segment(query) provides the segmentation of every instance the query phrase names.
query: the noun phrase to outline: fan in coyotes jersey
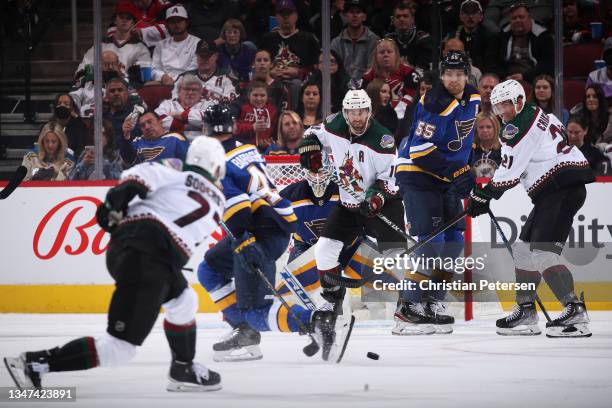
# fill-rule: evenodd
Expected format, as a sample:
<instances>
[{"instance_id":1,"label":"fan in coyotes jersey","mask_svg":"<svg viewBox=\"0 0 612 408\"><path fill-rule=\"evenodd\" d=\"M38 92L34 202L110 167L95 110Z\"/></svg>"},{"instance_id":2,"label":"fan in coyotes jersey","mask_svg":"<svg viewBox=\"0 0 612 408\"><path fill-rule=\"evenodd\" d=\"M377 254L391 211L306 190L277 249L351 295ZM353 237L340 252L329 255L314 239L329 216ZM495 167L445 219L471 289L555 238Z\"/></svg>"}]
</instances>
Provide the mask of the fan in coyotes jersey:
<instances>
[{"instance_id":1,"label":"fan in coyotes jersey","mask_svg":"<svg viewBox=\"0 0 612 408\"><path fill-rule=\"evenodd\" d=\"M584 301L575 295L573 276L567 267L561 263L560 255L572 227L573 217L582 206L586 198L585 184L594 182L594 175L582 153L576 147L567 145L566 131L559 119L552 114L548 115L539 108L527 102L522 86L516 80L508 80L497 85L492 91L491 102L495 113L502 117L504 123L500 138L502 142L502 163L489 184L483 188L474 188L467 206L468 213L473 217L489 212L490 199L499 199L505 191L521 183L532 200L534 206L520 234L521 242L514 243L513 250L517 283L533 283L536 288L542 276L565 309L559 317L546 324L547 337L586 337L591 335L588 326L589 319ZM540 333L535 305L536 290L518 290L516 294L517 305L512 314L497 321L497 333L504 335L536 335Z\"/></svg>"},{"instance_id":2,"label":"fan in coyotes jersey","mask_svg":"<svg viewBox=\"0 0 612 408\"><path fill-rule=\"evenodd\" d=\"M406 240L375 216L380 212L400 227L404 225L403 206L398 196L393 173L394 168L393 164L397 154L393 136L372 117L371 101L365 90L349 90L344 98L342 115L336 114L328 117L322 125L310 127L300 145L300 164L308 170L316 172L323 166L322 152L324 148L332 151L334 169L342 185L340 189L340 204L332 209L322 233L315 247L315 258L323 289L322 296L337 309L344 297L346 289L329 284L325 278L325 274L341 274L341 269L338 260L342 248L364 233L375 238L384 256L392 256L390 252L398 252L406 249ZM345 190L353 191L360 198L356 199Z\"/></svg>"},{"instance_id":3,"label":"fan in coyotes jersey","mask_svg":"<svg viewBox=\"0 0 612 408\"><path fill-rule=\"evenodd\" d=\"M313 312L298 305L290 305L291 313L277 300L270 300L271 291L254 268L261 270L269 282L274 286L276 274L276 260L285 253L297 219L288 200L281 197L267 175L265 162L254 145L241 143L232 133L235 127L235 119L229 105L220 104L209 106L204 115L205 132L219 140L225 149L227 176L222 182L227 199L224 221L233 237L227 236L217 243L206 255L198 270L198 278L233 329L231 333L213 346L215 361L243 361L263 358L259 347L261 331L274 331L297 332L302 326L319 333L319 328L330 320L332 312L328 311ZM335 326L323 330L326 337L320 334L318 343L322 348L322 356L324 360L340 358L349 336L335 335Z\"/></svg>"},{"instance_id":4,"label":"fan in coyotes jersey","mask_svg":"<svg viewBox=\"0 0 612 408\"><path fill-rule=\"evenodd\" d=\"M99 225L112 234L106 257L109 271L116 284L109 308L107 332L99 337L82 337L51 349L23 353L18 358L5 358L5 363L14 381L19 388L41 387L41 375L49 372L84 370L99 366L111 366L129 362L151 330L163 305L165 310L164 329L171 350L172 360L170 365L168 391L213 391L221 388L220 375L193 361L196 349L196 314L198 306L198 295L188 284L181 271L198 243L204 240L217 228L226 202L218 181L226 174L222 147L217 140L201 136L191 144L184 164L179 159L168 159L165 163L143 163L123 172L118 185L110 190L96 214Z\"/></svg>"}]
</instances>

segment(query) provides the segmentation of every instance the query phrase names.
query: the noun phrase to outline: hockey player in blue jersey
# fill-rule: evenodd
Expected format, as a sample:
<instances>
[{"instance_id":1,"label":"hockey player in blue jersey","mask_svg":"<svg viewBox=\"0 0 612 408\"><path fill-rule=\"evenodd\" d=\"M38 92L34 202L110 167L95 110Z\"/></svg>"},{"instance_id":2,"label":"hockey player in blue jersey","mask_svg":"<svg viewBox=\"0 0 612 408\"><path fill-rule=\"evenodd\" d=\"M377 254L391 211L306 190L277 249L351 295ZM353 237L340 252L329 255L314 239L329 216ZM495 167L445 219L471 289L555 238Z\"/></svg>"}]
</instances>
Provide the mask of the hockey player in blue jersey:
<instances>
[{"instance_id":1,"label":"hockey player in blue jersey","mask_svg":"<svg viewBox=\"0 0 612 408\"><path fill-rule=\"evenodd\" d=\"M396 167L396 177L403 199L411 234L421 240L462 211L461 199L468 196L475 182L468 164L474 133L474 125L480 102L478 91L467 83L469 64L466 54L460 52L449 52L442 62L441 83L426 93L418 103L410 133L402 141ZM452 272L432 268L418 270L407 276L415 289L403 291L400 297L401 301L395 314L396 325L392 333L400 335L441 333L451 333L454 317L444 314L443 300L446 294L444 290L421 290L421 286L428 286L427 280L437 284L452 279ZM459 256L463 248L465 225L463 221L439 235L414 256L432 259Z\"/></svg>"},{"instance_id":2,"label":"hockey player in blue jersey","mask_svg":"<svg viewBox=\"0 0 612 408\"><path fill-rule=\"evenodd\" d=\"M221 104L210 106L205 112L205 133L218 139L226 151L226 177L223 182L223 189L227 199L224 220L235 239L225 237L209 250L198 269L198 278L222 312L224 318L233 328L231 333L213 346L215 361L243 361L263 358L259 348L260 332L272 330L298 332L300 324L293 319L292 314L298 317L303 325L317 332L318 322L329 317L330 311L319 311L313 312L298 305L291 305L292 315L280 302L270 299L271 292L253 268L259 268L271 283L275 282L276 271L275 262L286 250L297 219L289 201L280 196L267 175L265 162L254 145L244 144L232 135L234 120L229 106ZM323 358L327 359L333 345L320 339L319 343L323 349Z\"/></svg>"}]
</instances>

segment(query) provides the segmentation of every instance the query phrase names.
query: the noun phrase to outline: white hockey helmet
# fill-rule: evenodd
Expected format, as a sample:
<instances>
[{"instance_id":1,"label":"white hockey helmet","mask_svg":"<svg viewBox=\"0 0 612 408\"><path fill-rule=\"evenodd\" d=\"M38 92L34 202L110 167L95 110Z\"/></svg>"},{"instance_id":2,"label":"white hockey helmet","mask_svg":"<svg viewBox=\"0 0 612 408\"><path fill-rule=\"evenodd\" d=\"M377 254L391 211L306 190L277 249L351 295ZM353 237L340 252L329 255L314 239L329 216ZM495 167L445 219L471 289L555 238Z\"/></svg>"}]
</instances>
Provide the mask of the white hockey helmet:
<instances>
[{"instance_id":1,"label":"white hockey helmet","mask_svg":"<svg viewBox=\"0 0 612 408\"><path fill-rule=\"evenodd\" d=\"M526 102L526 95L523 86L516 80L511 79L500 83L494 87L491 93L491 97L490 97L492 108L495 114L501 116L501 112L496 107L497 104L507 101L511 101L515 108L517 114L520 113ZM522 98L522 105L520 111L517 107L517 104L519 97Z\"/></svg>"},{"instance_id":2,"label":"white hockey helmet","mask_svg":"<svg viewBox=\"0 0 612 408\"><path fill-rule=\"evenodd\" d=\"M323 167L317 172L312 172L307 170L305 177L308 183L312 190L315 197L319 198L323 196L327 187L331 180L331 175L333 171L332 165L328 163L324 163Z\"/></svg>"},{"instance_id":3,"label":"white hockey helmet","mask_svg":"<svg viewBox=\"0 0 612 408\"><path fill-rule=\"evenodd\" d=\"M225 177L226 170L225 151L223 147L219 141L211 137L205 136L197 136L191 143L187 152L185 163L191 166L196 166L206 171L213 177L220 181Z\"/></svg>"},{"instance_id":4,"label":"white hockey helmet","mask_svg":"<svg viewBox=\"0 0 612 408\"><path fill-rule=\"evenodd\" d=\"M343 116L347 123L352 133L359 137L367 131L372 114L372 105L371 100L366 91L362 89L356 90L349 90L346 94L343 100ZM366 122L362 130L357 131L352 125L348 116L348 111L356 109L368 109L368 114Z\"/></svg>"}]
</instances>

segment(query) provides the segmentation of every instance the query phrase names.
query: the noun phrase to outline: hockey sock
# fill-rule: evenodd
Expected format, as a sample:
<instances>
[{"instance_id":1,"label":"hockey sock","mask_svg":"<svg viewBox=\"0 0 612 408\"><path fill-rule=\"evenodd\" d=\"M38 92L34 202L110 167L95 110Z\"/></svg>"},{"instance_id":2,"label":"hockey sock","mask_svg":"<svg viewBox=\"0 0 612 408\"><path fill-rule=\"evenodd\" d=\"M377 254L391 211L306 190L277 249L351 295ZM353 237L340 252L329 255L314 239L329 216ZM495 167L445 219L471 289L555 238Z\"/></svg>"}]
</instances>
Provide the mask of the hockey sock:
<instances>
[{"instance_id":1,"label":"hockey sock","mask_svg":"<svg viewBox=\"0 0 612 408\"><path fill-rule=\"evenodd\" d=\"M565 265L556 265L548 268L543 271L542 276L560 302L564 305L570 302L576 302L578 299L574 292L574 282L572 274Z\"/></svg>"},{"instance_id":2,"label":"hockey sock","mask_svg":"<svg viewBox=\"0 0 612 408\"><path fill-rule=\"evenodd\" d=\"M32 361L39 364L34 370L38 372L50 372L73 371L84 370L96 367L99 363L94 341L94 337L83 337L74 340L60 347L56 347L52 349L35 352L27 352L26 355L28 362Z\"/></svg>"},{"instance_id":3,"label":"hockey sock","mask_svg":"<svg viewBox=\"0 0 612 408\"><path fill-rule=\"evenodd\" d=\"M537 271L531 271L515 268L516 282L521 284L524 283L531 283L535 284L535 289L533 290L528 289L526 290L521 289L516 291L516 300L517 304L521 304L530 302L534 302L537 288L541 280L541 274Z\"/></svg>"},{"instance_id":4,"label":"hockey sock","mask_svg":"<svg viewBox=\"0 0 612 408\"><path fill-rule=\"evenodd\" d=\"M441 301L446 297L447 290L442 287L444 283L451 282L453 279L453 274L454 273L439 269L433 269L431 277L431 281L436 284L435 289L431 289L427 291L430 298L436 300Z\"/></svg>"},{"instance_id":5,"label":"hockey sock","mask_svg":"<svg viewBox=\"0 0 612 408\"><path fill-rule=\"evenodd\" d=\"M172 354L173 359L183 362L191 362L195 356L196 334L196 324L195 320L185 325L176 325L164 319L164 329Z\"/></svg>"}]
</instances>

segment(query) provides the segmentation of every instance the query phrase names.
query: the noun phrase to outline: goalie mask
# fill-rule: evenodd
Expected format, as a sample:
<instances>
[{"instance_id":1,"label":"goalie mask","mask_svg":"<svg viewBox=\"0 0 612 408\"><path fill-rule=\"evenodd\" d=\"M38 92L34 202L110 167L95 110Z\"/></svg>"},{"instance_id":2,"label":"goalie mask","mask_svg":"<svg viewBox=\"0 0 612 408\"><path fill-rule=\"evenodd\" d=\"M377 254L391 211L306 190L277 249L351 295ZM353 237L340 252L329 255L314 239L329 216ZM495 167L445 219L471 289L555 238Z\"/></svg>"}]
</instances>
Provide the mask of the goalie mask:
<instances>
[{"instance_id":1,"label":"goalie mask","mask_svg":"<svg viewBox=\"0 0 612 408\"><path fill-rule=\"evenodd\" d=\"M357 136L363 135L367 130L369 128L372 115L372 105L369 97L365 90L361 89L357 90L349 90L343 100L342 108L343 116L347 123L351 132L352 133Z\"/></svg>"},{"instance_id":2,"label":"goalie mask","mask_svg":"<svg viewBox=\"0 0 612 408\"><path fill-rule=\"evenodd\" d=\"M525 105L526 97L523 86L517 81L512 79L500 83L493 88L490 99L493 111L496 115L501 116L503 112L497 105L510 100L514 106L517 115L521 112ZM522 103L521 109L518 109L517 104L521 97Z\"/></svg>"},{"instance_id":3,"label":"goalie mask","mask_svg":"<svg viewBox=\"0 0 612 408\"><path fill-rule=\"evenodd\" d=\"M325 191L331 180L331 175L333 170L330 164L324 164L324 166L317 172L306 171L306 175L305 177L308 183L312 190L315 197L320 198L324 195Z\"/></svg>"}]
</instances>

